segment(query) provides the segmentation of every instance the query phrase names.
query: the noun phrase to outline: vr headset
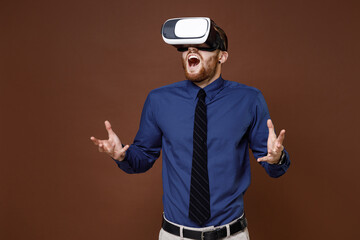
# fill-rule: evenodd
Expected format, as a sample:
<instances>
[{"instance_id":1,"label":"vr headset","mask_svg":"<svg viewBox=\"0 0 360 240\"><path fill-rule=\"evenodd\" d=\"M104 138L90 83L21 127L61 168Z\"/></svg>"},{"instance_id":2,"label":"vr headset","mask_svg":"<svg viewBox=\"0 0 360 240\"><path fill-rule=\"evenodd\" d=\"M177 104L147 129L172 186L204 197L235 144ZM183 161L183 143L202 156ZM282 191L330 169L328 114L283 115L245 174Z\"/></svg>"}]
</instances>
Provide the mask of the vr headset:
<instances>
[{"instance_id":1,"label":"vr headset","mask_svg":"<svg viewBox=\"0 0 360 240\"><path fill-rule=\"evenodd\" d=\"M210 18L202 17L188 17L184 18L175 18L167 20L163 25L161 31L163 39L166 43L172 45L178 49L179 51L183 51L187 50L186 45L194 45L207 44L210 48L204 47L198 49L200 50L213 51L219 49L223 51L227 51L227 46L221 38L219 32L215 29L216 25Z\"/></svg>"}]
</instances>

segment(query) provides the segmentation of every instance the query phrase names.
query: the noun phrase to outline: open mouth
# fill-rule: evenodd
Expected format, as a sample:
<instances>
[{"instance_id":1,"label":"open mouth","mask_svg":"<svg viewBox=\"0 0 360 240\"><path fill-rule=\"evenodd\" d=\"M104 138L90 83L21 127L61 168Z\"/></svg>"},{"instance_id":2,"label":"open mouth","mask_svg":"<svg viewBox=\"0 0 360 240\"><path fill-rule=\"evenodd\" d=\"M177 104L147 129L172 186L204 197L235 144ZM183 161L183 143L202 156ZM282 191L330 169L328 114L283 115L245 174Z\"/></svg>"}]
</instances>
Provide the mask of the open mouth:
<instances>
[{"instance_id":1,"label":"open mouth","mask_svg":"<svg viewBox=\"0 0 360 240\"><path fill-rule=\"evenodd\" d=\"M188 57L188 63L190 67L194 67L198 65L200 63L200 59L196 56L194 55L190 55L192 56Z\"/></svg>"}]
</instances>

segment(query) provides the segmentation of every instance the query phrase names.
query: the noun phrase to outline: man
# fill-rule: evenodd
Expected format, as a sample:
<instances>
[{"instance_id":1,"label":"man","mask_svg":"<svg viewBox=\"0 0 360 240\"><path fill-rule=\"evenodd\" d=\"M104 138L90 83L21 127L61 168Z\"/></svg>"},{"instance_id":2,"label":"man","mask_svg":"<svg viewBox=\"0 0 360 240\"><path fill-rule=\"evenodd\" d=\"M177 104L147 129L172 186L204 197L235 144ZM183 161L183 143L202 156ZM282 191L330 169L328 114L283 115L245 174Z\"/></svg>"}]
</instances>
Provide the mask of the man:
<instances>
[{"instance_id":1,"label":"man","mask_svg":"<svg viewBox=\"0 0 360 240\"><path fill-rule=\"evenodd\" d=\"M163 202L164 206L163 225L158 239L249 239L246 220L244 214L243 196L250 183L249 146L258 161L271 177L278 177L285 173L290 164L289 157L282 144L285 136L285 130L281 131L277 138L264 98L259 90L238 83L225 80L221 78L221 68L228 58L226 33L211 20L212 38L200 44L184 44L175 46L182 54L182 63L187 80L159 88L150 92L144 105L139 130L132 145L123 145L118 137L113 131L109 122L104 123L109 135L109 140L91 139L101 152L105 152L113 158L121 169L128 173L144 172L150 169L163 149Z\"/></svg>"}]
</instances>

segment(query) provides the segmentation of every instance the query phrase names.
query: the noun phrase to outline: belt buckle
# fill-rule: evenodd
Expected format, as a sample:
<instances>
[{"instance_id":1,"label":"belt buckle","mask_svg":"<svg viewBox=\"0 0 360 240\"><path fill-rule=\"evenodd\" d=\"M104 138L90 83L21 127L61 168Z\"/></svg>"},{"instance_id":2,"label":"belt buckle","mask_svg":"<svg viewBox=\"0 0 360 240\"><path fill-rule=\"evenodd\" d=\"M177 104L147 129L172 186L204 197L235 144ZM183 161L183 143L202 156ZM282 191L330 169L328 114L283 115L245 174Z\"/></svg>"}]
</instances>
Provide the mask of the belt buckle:
<instances>
[{"instance_id":1,"label":"belt buckle","mask_svg":"<svg viewBox=\"0 0 360 240\"><path fill-rule=\"evenodd\" d=\"M202 231L201 234L201 240L204 240L204 235L205 231Z\"/></svg>"},{"instance_id":2,"label":"belt buckle","mask_svg":"<svg viewBox=\"0 0 360 240\"><path fill-rule=\"evenodd\" d=\"M201 234L201 238L199 239L204 240L205 240L205 234L209 233L211 235L212 233L217 234L216 230L211 230L209 231L202 231ZM219 239L217 237L215 238L212 237L214 236L209 236L211 240L212 239Z\"/></svg>"}]
</instances>

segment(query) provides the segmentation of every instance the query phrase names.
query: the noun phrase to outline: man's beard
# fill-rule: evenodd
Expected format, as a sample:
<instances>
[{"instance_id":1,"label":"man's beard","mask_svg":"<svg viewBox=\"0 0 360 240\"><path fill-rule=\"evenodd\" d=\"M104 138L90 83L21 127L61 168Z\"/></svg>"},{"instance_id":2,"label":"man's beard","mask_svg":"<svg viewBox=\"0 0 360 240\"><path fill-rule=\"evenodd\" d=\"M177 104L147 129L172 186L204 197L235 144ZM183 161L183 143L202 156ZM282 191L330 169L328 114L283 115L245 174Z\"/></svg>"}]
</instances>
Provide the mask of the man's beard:
<instances>
[{"instance_id":1,"label":"man's beard","mask_svg":"<svg viewBox=\"0 0 360 240\"><path fill-rule=\"evenodd\" d=\"M186 79L187 79L193 82L201 82L205 80L210 79L215 75L217 65L216 56L214 56L210 61L208 65L203 66L203 65L200 66L200 70L195 73L189 73L187 70L188 64L188 60L186 59L182 61ZM198 64L203 64L203 62L202 62Z\"/></svg>"}]
</instances>

